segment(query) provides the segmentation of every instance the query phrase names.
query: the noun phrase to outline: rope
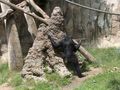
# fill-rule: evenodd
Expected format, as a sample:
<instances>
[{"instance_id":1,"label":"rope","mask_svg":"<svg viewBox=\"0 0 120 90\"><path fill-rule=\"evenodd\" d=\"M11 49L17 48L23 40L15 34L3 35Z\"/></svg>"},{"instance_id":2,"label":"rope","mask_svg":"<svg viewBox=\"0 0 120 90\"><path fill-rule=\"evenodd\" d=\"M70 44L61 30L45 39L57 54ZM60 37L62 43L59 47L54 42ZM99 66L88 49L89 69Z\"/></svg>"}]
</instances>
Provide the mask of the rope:
<instances>
[{"instance_id":1,"label":"rope","mask_svg":"<svg viewBox=\"0 0 120 90\"><path fill-rule=\"evenodd\" d=\"M97 9L86 6L73 2L69 0L64 0L67 2L73 5L84 8L89 10L96 11L96 12L108 14L113 15L120 15L120 13L115 13L104 11Z\"/></svg>"}]
</instances>

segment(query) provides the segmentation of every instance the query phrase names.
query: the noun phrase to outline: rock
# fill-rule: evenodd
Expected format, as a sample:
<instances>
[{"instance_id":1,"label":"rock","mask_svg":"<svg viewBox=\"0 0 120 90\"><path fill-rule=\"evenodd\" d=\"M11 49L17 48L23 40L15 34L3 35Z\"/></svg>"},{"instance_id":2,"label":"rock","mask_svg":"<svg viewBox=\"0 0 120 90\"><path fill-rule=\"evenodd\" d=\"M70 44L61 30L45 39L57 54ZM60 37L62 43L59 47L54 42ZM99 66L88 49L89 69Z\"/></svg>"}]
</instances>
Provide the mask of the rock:
<instances>
[{"instance_id":1,"label":"rock","mask_svg":"<svg viewBox=\"0 0 120 90\"><path fill-rule=\"evenodd\" d=\"M61 63L62 64L58 64L54 66L55 69L58 74L62 77L70 77L72 75L70 71L68 71L68 69Z\"/></svg>"},{"instance_id":2,"label":"rock","mask_svg":"<svg viewBox=\"0 0 120 90\"><path fill-rule=\"evenodd\" d=\"M64 64L62 57L58 56L57 55L53 48L49 39L48 40L47 32L51 32L51 33L53 37L54 38L58 41L62 39L65 34L63 31L62 33L63 21L64 20L62 15L63 15L60 8L59 7L55 7L52 14L51 13L51 18L47 21L49 21L49 25L41 24L38 31L37 35L35 39L32 47L30 48L28 53L26 57L25 58L25 63L24 65L21 73L23 77L33 79L35 80L46 81L46 76L45 78L46 73L46 69L47 69L47 73L52 73L50 72L54 71L60 75L62 77L70 76L71 74Z\"/></svg>"}]
</instances>

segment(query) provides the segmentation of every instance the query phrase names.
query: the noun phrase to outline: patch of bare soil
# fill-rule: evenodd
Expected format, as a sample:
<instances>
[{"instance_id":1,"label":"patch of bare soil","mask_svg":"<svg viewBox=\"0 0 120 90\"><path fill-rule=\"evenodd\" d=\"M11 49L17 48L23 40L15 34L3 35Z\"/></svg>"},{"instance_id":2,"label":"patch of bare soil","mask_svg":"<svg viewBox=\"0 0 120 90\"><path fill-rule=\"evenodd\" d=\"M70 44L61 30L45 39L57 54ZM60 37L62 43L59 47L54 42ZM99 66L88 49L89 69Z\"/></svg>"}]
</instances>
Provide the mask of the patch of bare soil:
<instances>
[{"instance_id":1,"label":"patch of bare soil","mask_svg":"<svg viewBox=\"0 0 120 90\"><path fill-rule=\"evenodd\" d=\"M82 73L86 76L81 78L80 78L76 76L74 78L72 82L68 85L67 85L60 90L73 90L81 84L86 80L91 77L96 75L102 73L102 68L90 68L90 71Z\"/></svg>"},{"instance_id":2,"label":"patch of bare soil","mask_svg":"<svg viewBox=\"0 0 120 90\"><path fill-rule=\"evenodd\" d=\"M11 86L10 87L8 83L3 83L5 84L0 85L0 90L14 90Z\"/></svg>"}]
</instances>

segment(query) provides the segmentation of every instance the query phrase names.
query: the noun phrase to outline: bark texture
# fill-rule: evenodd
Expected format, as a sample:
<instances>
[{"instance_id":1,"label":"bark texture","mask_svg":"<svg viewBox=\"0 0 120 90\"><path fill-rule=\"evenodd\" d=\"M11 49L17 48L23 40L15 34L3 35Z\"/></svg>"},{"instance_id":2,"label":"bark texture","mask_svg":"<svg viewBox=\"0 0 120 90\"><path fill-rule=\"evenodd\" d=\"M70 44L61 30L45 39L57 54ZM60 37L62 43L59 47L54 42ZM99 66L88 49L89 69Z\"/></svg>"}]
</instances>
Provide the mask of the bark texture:
<instances>
[{"instance_id":1,"label":"bark texture","mask_svg":"<svg viewBox=\"0 0 120 90\"><path fill-rule=\"evenodd\" d=\"M7 29L8 35L8 61L9 69L13 71L18 71L22 69L23 65L23 60L21 48L20 42L17 29L14 18L10 17L12 18L9 18L6 24L7 26L6 31Z\"/></svg>"},{"instance_id":2,"label":"bark texture","mask_svg":"<svg viewBox=\"0 0 120 90\"><path fill-rule=\"evenodd\" d=\"M18 71L22 69L23 65L22 53L21 48L20 42L18 34L17 27L15 23L15 21L13 15L9 15L11 16L7 16L7 19L4 19L4 25L2 26L5 26L6 36L7 34L8 49L8 53L5 54L6 57L8 57L8 61L9 69L12 70ZM7 11L11 8L4 4L1 4L1 10L3 14L7 13L5 14L9 13ZM9 3L9 0L5 0L8 1Z\"/></svg>"}]
</instances>

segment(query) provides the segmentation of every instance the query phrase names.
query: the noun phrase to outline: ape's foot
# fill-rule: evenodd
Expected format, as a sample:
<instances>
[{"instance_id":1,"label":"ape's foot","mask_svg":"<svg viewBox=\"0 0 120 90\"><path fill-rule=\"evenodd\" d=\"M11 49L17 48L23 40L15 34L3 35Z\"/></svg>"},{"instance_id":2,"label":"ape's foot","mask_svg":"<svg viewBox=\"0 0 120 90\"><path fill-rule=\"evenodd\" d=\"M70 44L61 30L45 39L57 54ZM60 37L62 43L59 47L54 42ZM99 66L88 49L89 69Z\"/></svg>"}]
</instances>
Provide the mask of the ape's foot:
<instances>
[{"instance_id":1,"label":"ape's foot","mask_svg":"<svg viewBox=\"0 0 120 90\"><path fill-rule=\"evenodd\" d=\"M78 74L79 79L80 78L84 77L86 76L82 74Z\"/></svg>"}]
</instances>

